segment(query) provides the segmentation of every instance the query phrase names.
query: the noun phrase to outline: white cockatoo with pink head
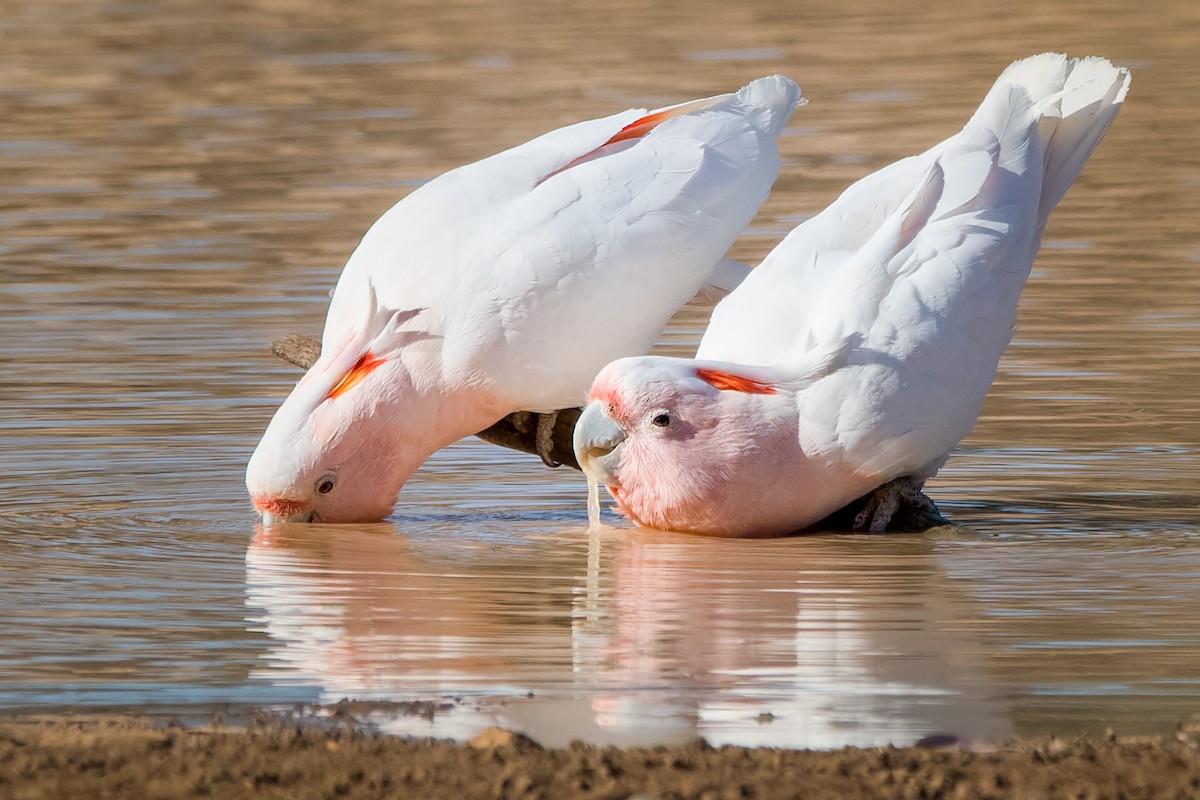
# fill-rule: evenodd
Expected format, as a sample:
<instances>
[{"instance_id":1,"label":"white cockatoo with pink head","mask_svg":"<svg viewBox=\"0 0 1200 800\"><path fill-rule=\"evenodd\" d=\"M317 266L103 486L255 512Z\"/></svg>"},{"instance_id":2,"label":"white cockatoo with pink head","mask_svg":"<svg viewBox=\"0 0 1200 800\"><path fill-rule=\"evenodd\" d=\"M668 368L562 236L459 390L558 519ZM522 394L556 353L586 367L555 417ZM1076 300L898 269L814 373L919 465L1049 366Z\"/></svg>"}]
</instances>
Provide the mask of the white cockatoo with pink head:
<instances>
[{"instance_id":1,"label":"white cockatoo with pink head","mask_svg":"<svg viewBox=\"0 0 1200 800\"><path fill-rule=\"evenodd\" d=\"M919 483L937 472L954 446L972 429L1014 328L1018 302L1049 216L1105 133L1123 103L1131 76L1105 59L1043 54L1016 62L1006 69L962 131L920 155L899 161L853 184L825 211L800 225L717 307L694 360L653 357L624 358L599 373L575 432L575 452L583 469L606 487L630 520L647 527L733 536L779 535L801 530L894 479L908 477ZM870 520L873 531L887 525L884 517Z\"/></svg>"},{"instance_id":2,"label":"white cockatoo with pink head","mask_svg":"<svg viewBox=\"0 0 1200 800\"><path fill-rule=\"evenodd\" d=\"M247 467L248 490L264 521L372 521L390 514L402 485L431 453L518 410L544 412L581 405L598 370L614 358L647 352L671 315L704 286L737 283L737 265L722 257L768 196L779 166L776 139L802 97L794 81L777 75L753 81L738 92L652 111L633 110L555 130L525 144L442 175L405 197L371 227L349 259L336 286L324 328L321 357L299 382L271 421Z\"/></svg>"}]
</instances>

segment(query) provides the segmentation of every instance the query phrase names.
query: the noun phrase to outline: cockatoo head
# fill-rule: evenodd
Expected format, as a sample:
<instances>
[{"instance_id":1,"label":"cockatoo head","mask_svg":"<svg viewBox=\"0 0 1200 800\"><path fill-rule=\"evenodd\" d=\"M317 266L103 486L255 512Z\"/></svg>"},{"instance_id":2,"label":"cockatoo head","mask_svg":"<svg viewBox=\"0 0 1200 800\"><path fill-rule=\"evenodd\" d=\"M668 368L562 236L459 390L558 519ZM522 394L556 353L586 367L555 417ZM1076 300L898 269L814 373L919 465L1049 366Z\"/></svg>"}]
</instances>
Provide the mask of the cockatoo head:
<instances>
[{"instance_id":1,"label":"cockatoo head","mask_svg":"<svg viewBox=\"0 0 1200 800\"><path fill-rule=\"evenodd\" d=\"M428 332L403 327L425 310L392 311L380 306L369 286L354 328L331 334L328 327L321 357L298 383L275 414L247 466L247 486L253 502L265 522L311 521L332 522L377 522L389 514L406 479L435 448L436 422L427 418L430 404L438 403L436 387L418 387L401 358L402 349L432 338Z\"/></svg>"},{"instance_id":2,"label":"cockatoo head","mask_svg":"<svg viewBox=\"0 0 1200 800\"><path fill-rule=\"evenodd\" d=\"M301 521L343 522L380 520L390 513L406 474L397 477L396 462L402 458L402 440L397 434L395 391L389 380L393 362L350 341L340 350L321 357L300 381L275 414L247 466L246 481L253 503L266 522Z\"/></svg>"},{"instance_id":3,"label":"cockatoo head","mask_svg":"<svg viewBox=\"0 0 1200 800\"><path fill-rule=\"evenodd\" d=\"M737 491L736 480L750 474L746 469L770 469L771 439L794 442L787 432L787 403L762 371L733 365L656 357L640 357L615 360L597 376L574 434L574 450L582 470L606 486L624 514L637 524L662 529L713 532L723 529L722 519L732 507L727 495Z\"/></svg>"}]
</instances>

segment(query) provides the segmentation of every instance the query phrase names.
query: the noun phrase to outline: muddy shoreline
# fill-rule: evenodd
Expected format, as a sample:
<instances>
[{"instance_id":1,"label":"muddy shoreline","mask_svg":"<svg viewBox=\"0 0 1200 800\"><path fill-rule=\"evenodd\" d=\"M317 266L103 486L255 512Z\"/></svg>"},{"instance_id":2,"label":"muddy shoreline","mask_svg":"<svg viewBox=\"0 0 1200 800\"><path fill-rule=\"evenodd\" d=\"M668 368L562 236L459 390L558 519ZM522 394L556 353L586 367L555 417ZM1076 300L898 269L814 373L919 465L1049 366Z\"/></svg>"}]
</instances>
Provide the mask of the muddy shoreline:
<instances>
[{"instance_id":1,"label":"muddy shoreline","mask_svg":"<svg viewBox=\"0 0 1200 800\"><path fill-rule=\"evenodd\" d=\"M1031 739L990 746L941 739L920 746L814 751L709 746L701 740L680 746L643 748L597 747L576 742L564 749L548 749L519 734L491 729L466 743L396 738L366 731L348 722L336 728L300 725L267 714L243 727L188 727L180 723L129 715L11 716L0 720L0 798L142 797L359 798L390 797L455 798L995 798L1018 797L1125 798L1193 798L1200 794L1200 728L1181 728L1172 735L1132 738Z\"/></svg>"}]
</instances>

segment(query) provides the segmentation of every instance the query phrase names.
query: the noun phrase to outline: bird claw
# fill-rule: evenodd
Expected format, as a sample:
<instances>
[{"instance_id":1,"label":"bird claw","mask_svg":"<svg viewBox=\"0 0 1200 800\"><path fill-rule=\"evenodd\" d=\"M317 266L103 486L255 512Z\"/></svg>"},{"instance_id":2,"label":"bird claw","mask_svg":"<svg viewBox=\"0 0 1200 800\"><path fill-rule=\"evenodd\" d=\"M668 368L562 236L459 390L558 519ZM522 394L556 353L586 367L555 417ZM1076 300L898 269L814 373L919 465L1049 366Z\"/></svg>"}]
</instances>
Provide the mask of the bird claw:
<instances>
[{"instance_id":1,"label":"bird claw","mask_svg":"<svg viewBox=\"0 0 1200 800\"><path fill-rule=\"evenodd\" d=\"M859 532L884 533L893 516L899 507L899 498L896 492L892 491L889 484L875 490L870 499L861 511L856 515L852 529Z\"/></svg>"},{"instance_id":2,"label":"bird claw","mask_svg":"<svg viewBox=\"0 0 1200 800\"><path fill-rule=\"evenodd\" d=\"M865 506L855 517L852 530L860 532L883 533L887 531L895 516L901 508L914 508L933 519L943 519L936 505L922 491L924 481L912 476L903 476L879 487L872 492Z\"/></svg>"},{"instance_id":3,"label":"bird claw","mask_svg":"<svg viewBox=\"0 0 1200 800\"><path fill-rule=\"evenodd\" d=\"M544 464L551 468L557 468L562 464L553 458L554 443L553 438L558 412L541 413L537 413L536 441L537 451Z\"/></svg>"},{"instance_id":4,"label":"bird claw","mask_svg":"<svg viewBox=\"0 0 1200 800\"><path fill-rule=\"evenodd\" d=\"M514 428L521 434L529 434L531 431L531 417L534 416L533 412L523 411L518 411L510 414L508 418L511 422Z\"/></svg>"}]
</instances>

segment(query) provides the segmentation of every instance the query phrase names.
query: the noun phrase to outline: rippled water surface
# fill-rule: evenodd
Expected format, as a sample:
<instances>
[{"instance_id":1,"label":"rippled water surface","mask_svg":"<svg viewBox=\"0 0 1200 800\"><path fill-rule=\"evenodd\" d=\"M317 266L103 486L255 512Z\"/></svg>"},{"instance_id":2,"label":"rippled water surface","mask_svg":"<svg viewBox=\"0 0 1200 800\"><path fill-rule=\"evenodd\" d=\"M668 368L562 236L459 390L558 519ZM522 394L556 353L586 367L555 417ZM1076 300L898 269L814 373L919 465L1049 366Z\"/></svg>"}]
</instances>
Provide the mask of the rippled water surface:
<instances>
[{"instance_id":1,"label":"rippled water surface","mask_svg":"<svg viewBox=\"0 0 1200 800\"><path fill-rule=\"evenodd\" d=\"M1195 3L1044 2L1020 11L973 0L921 12L895 3L690 3L684 11L632 0L612 4L315 2L36 2L1 0L0 25L0 704L10 709L104 707L207 710L359 699L436 702L432 716L380 711L374 721L393 731L464 737L491 723L520 728L545 741L664 742L702 735L714 742L810 746L910 741L934 731L988 738L1052 731L1164 731L1200 712L1200 277L1200 88L1193 41L1200 17ZM724 91L776 70L797 77L810 97L782 141L784 168L775 192L734 252L751 262L854 179L956 131L1009 60L1047 49L1104 54L1135 69L1129 104L1052 221L984 418L929 491L974 536L814 536L750 544L628 530L606 511L607 530L588 535L582 477L470 439L440 453L409 484L385 525L258 529L241 485L244 464L269 416L298 373L264 352L275 335L319 331L329 288L359 235L389 204L434 175L573 120ZM704 325L704 308L689 309L663 340L683 352Z\"/></svg>"}]
</instances>

